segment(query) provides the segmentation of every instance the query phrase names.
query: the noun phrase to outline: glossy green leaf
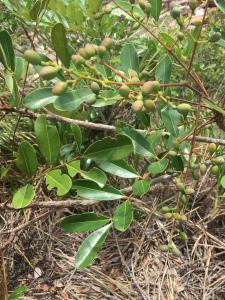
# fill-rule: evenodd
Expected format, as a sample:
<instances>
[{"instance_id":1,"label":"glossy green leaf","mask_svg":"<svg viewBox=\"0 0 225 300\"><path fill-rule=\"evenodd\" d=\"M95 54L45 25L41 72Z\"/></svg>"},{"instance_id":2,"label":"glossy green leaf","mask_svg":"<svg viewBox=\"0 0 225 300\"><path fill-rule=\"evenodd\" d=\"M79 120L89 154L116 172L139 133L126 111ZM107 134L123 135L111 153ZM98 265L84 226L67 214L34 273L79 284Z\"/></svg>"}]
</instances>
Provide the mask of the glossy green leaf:
<instances>
[{"instance_id":1,"label":"glossy green leaf","mask_svg":"<svg viewBox=\"0 0 225 300\"><path fill-rule=\"evenodd\" d=\"M75 258L75 266L76 268L81 270L85 268L91 264L95 258L97 253L100 249L104 242L108 234L109 230L112 225L110 224L109 224L95 231L88 236L82 243L79 248Z\"/></svg>"},{"instance_id":2,"label":"glossy green leaf","mask_svg":"<svg viewBox=\"0 0 225 300\"><path fill-rule=\"evenodd\" d=\"M124 136L117 136L114 140L114 138L107 137L94 143L88 147L84 154L85 156L94 160L101 161L113 161L120 160L128 156L132 153L133 149L132 143L130 139Z\"/></svg>"},{"instance_id":3,"label":"glossy green leaf","mask_svg":"<svg viewBox=\"0 0 225 300\"><path fill-rule=\"evenodd\" d=\"M58 158L60 150L60 140L58 132L56 127L51 125L48 125L47 122L46 118L44 115L40 115L35 122L35 133L38 145L40 150L42 154L45 158L50 166L54 165Z\"/></svg>"},{"instance_id":4,"label":"glossy green leaf","mask_svg":"<svg viewBox=\"0 0 225 300\"><path fill-rule=\"evenodd\" d=\"M221 179L220 183L223 188L225 188L225 177L224 175Z\"/></svg>"},{"instance_id":5,"label":"glossy green leaf","mask_svg":"<svg viewBox=\"0 0 225 300\"><path fill-rule=\"evenodd\" d=\"M132 128L126 127L125 127L118 131L130 138L132 142L134 148L134 152L142 156L151 158L155 156L155 152L152 146L151 145L145 138L142 134Z\"/></svg>"},{"instance_id":6,"label":"glossy green leaf","mask_svg":"<svg viewBox=\"0 0 225 300\"><path fill-rule=\"evenodd\" d=\"M120 58L122 69L128 73L128 71L132 69L139 73L139 62L137 53L135 47L132 45L134 44L127 43L129 44L125 44L122 49Z\"/></svg>"},{"instance_id":7,"label":"glossy green leaf","mask_svg":"<svg viewBox=\"0 0 225 300\"><path fill-rule=\"evenodd\" d=\"M31 178L35 173L37 169L38 162L37 161L36 153L33 147L29 142L25 141L24 141L20 143L17 154L16 155L16 164L19 169L28 177Z\"/></svg>"},{"instance_id":8,"label":"glossy green leaf","mask_svg":"<svg viewBox=\"0 0 225 300\"><path fill-rule=\"evenodd\" d=\"M163 173L167 168L169 164L169 160L167 159L162 159L162 160L155 162L151 164L150 165L148 168L149 172L154 175Z\"/></svg>"},{"instance_id":9,"label":"glossy green leaf","mask_svg":"<svg viewBox=\"0 0 225 300\"><path fill-rule=\"evenodd\" d=\"M160 82L161 83L168 83L170 80L172 68L172 61L170 57L168 56L166 56L163 60L162 59L158 65L157 65L155 74L156 80Z\"/></svg>"},{"instance_id":10,"label":"glossy green leaf","mask_svg":"<svg viewBox=\"0 0 225 300\"><path fill-rule=\"evenodd\" d=\"M60 196L64 195L68 193L72 186L72 181L70 177L66 174L61 174L61 170L57 169L47 173L45 177L48 190L51 190L55 188L57 189L57 195Z\"/></svg>"},{"instance_id":11,"label":"glossy green leaf","mask_svg":"<svg viewBox=\"0 0 225 300\"><path fill-rule=\"evenodd\" d=\"M101 162L98 164L100 168L104 170L104 171L116 176L124 178L135 178L139 177L139 176L132 166L127 164L125 161L121 160L122 161L106 162Z\"/></svg>"},{"instance_id":12,"label":"glossy green leaf","mask_svg":"<svg viewBox=\"0 0 225 300\"><path fill-rule=\"evenodd\" d=\"M14 71L15 69L15 56L12 41L10 36L7 31L1 31L0 34L0 61L4 66L6 69Z\"/></svg>"},{"instance_id":13,"label":"glossy green leaf","mask_svg":"<svg viewBox=\"0 0 225 300\"><path fill-rule=\"evenodd\" d=\"M123 204L118 205L115 211L113 218L114 224L116 229L123 232L126 231L129 227L133 220L133 210L131 202L128 200L127 200L122 203Z\"/></svg>"},{"instance_id":14,"label":"glossy green leaf","mask_svg":"<svg viewBox=\"0 0 225 300\"><path fill-rule=\"evenodd\" d=\"M48 88L43 88L37 89L26 95L24 101L24 106L27 108L35 110L39 109L49 104L54 103L57 98L57 96L53 95L52 92L52 88L50 88L46 87Z\"/></svg>"},{"instance_id":15,"label":"glossy green leaf","mask_svg":"<svg viewBox=\"0 0 225 300\"><path fill-rule=\"evenodd\" d=\"M142 180L137 181L133 184L132 188L134 195L138 196L142 196L148 192L150 185L150 180L146 179L144 179Z\"/></svg>"},{"instance_id":16,"label":"glossy green leaf","mask_svg":"<svg viewBox=\"0 0 225 300\"><path fill-rule=\"evenodd\" d=\"M151 8L151 14L155 20L156 21L158 21L162 7L162 0L150 0Z\"/></svg>"},{"instance_id":17,"label":"glossy green leaf","mask_svg":"<svg viewBox=\"0 0 225 300\"><path fill-rule=\"evenodd\" d=\"M65 93L60 96L59 95L54 103L54 107L59 110L66 111L72 111L77 109L80 105L94 95L92 91L88 88L84 88L73 91Z\"/></svg>"},{"instance_id":18,"label":"glossy green leaf","mask_svg":"<svg viewBox=\"0 0 225 300\"><path fill-rule=\"evenodd\" d=\"M73 185L73 186L77 191L78 195L84 198L99 201L108 201L112 200L121 199L124 195L118 190L108 185L106 185L102 188L101 188L94 182L87 180L81 179L83 180L76 180Z\"/></svg>"},{"instance_id":19,"label":"glossy green leaf","mask_svg":"<svg viewBox=\"0 0 225 300\"><path fill-rule=\"evenodd\" d=\"M214 0L215 3L220 10L225 14L225 0Z\"/></svg>"},{"instance_id":20,"label":"glossy green leaf","mask_svg":"<svg viewBox=\"0 0 225 300\"><path fill-rule=\"evenodd\" d=\"M15 209L19 209L27 207L32 201L35 195L35 190L33 186L29 184L26 185L18 190L17 191L14 195L13 198L12 203L12 207Z\"/></svg>"},{"instance_id":21,"label":"glossy green leaf","mask_svg":"<svg viewBox=\"0 0 225 300\"><path fill-rule=\"evenodd\" d=\"M22 80L24 80L26 72L26 69L27 63L24 58L17 56L15 62L15 78L17 81Z\"/></svg>"},{"instance_id":22,"label":"glossy green leaf","mask_svg":"<svg viewBox=\"0 0 225 300\"><path fill-rule=\"evenodd\" d=\"M80 169L80 161L72 161L66 165L68 169L68 172L71 177L73 177L78 173L85 179L90 180L96 183L101 187L104 187L105 183L106 185L107 178L104 172L95 167L87 171L84 171Z\"/></svg>"},{"instance_id":23,"label":"glossy green leaf","mask_svg":"<svg viewBox=\"0 0 225 300\"><path fill-rule=\"evenodd\" d=\"M51 38L54 50L61 61L64 65L65 67L69 68L71 60L71 57L69 53L68 48L66 34L66 30L63 24L62 23L58 23L53 26L51 33Z\"/></svg>"},{"instance_id":24,"label":"glossy green leaf","mask_svg":"<svg viewBox=\"0 0 225 300\"><path fill-rule=\"evenodd\" d=\"M179 131L178 124L180 121L180 114L175 110L165 107L161 112L161 118L164 125L168 131L172 136L177 137L179 136Z\"/></svg>"},{"instance_id":25,"label":"glossy green leaf","mask_svg":"<svg viewBox=\"0 0 225 300\"><path fill-rule=\"evenodd\" d=\"M88 232L96 230L100 228L106 224L112 219L109 218L104 216L100 216L94 213L92 213L86 212L88 213L77 214L64 218L60 224L60 226L64 231L69 232L76 232L81 233Z\"/></svg>"}]
</instances>

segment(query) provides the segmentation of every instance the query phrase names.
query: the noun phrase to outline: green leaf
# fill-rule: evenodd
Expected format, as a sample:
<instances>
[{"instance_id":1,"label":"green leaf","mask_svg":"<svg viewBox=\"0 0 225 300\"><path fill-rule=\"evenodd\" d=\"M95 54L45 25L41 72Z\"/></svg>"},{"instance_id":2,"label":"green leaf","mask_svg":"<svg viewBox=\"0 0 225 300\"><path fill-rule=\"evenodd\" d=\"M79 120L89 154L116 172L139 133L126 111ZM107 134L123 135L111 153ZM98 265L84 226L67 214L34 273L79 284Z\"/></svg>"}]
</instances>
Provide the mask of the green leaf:
<instances>
[{"instance_id":1,"label":"green leaf","mask_svg":"<svg viewBox=\"0 0 225 300\"><path fill-rule=\"evenodd\" d=\"M17 81L22 80L25 78L27 62L26 63L25 59L19 56L16 56L15 65L15 78Z\"/></svg>"},{"instance_id":2,"label":"green leaf","mask_svg":"<svg viewBox=\"0 0 225 300\"><path fill-rule=\"evenodd\" d=\"M113 218L114 224L116 229L123 232L126 231L129 227L133 220L133 210L131 202L128 200L126 200L126 201L119 205L117 207L114 214Z\"/></svg>"},{"instance_id":3,"label":"green leaf","mask_svg":"<svg viewBox=\"0 0 225 300\"><path fill-rule=\"evenodd\" d=\"M78 173L85 179L90 180L96 183L101 187L104 187L105 183L106 185L107 178L104 172L96 168L95 167L88 171L84 171L80 169L80 161L73 161L66 165L67 166L69 175L72 177L74 176Z\"/></svg>"},{"instance_id":4,"label":"green leaf","mask_svg":"<svg viewBox=\"0 0 225 300\"><path fill-rule=\"evenodd\" d=\"M14 290L13 292L9 293L9 295L8 300L11 300L18 299L18 298L23 296L26 291L28 291L28 290L27 286L23 285L19 287Z\"/></svg>"},{"instance_id":5,"label":"green leaf","mask_svg":"<svg viewBox=\"0 0 225 300\"><path fill-rule=\"evenodd\" d=\"M132 153L133 149L132 143L130 139L124 136L117 136L117 138L113 138L107 137L94 143L88 147L89 148L85 151L84 156L98 161L113 161L120 160L128 156Z\"/></svg>"},{"instance_id":6,"label":"green leaf","mask_svg":"<svg viewBox=\"0 0 225 300\"><path fill-rule=\"evenodd\" d=\"M165 107L161 112L161 118L164 125L169 132L172 136L177 137L179 136L179 130L178 126L177 126L180 121L180 114L175 110Z\"/></svg>"},{"instance_id":7,"label":"green leaf","mask_svg":"<svg viewBox=\"0 0 225 300\"><path fill-rule=\"evenodd\" d=\"M36 153L33 147L29 142L25 141L24 141L20 143L16 157L16 164L19 169L28 177L31 178L35 173L37 169L38 162L37 161Z\"/></svg>"},{"instance_id":8,"label":"green leaf","mask_svg":"<svg viewBox=\"0 0 225 300\"><path fill-rule=\"evenodd\" d=\"M5 82L8 88L12 95L12 101L10 101L10 106L16 107L17 108L21 107L21 97L20 95L18 86L16 80L11 72L7 70L5 70L4 75Z\"/></svg>"},{"instance_id":9,"label":"green leaf","mask_svg":"<svg viewBox=\"0 0 225 300\"><path fill-rule=\"evenodd\" d=\"M110 224L109 224L95 231L88 236L83 242L80 246L77 253L76 252L75 262L75 266L76 268L81 270L85 268L91 264L94 260L98 251L99 251L105 240L108 234L109 230L112 225Z\"/></svg>"},{"instance_id":10,"label":"green leaf","mask_svg":"<svg viewBox=\"0 0 225 300\"><path fill-rule=\"evenodd\" d=\"M137 53L135 47L132 45L134 44L127 43L129 44L125 44L122 49L120 58L122 69L128 73L128 71L132 69L139 73L139 62Z\"/></svg>"},{"instance_id":11,"label":"green leaf","mask_svg":"<svg viewBox=\"0 0 225 300\"><path fill-rule=\"evenodd\" d=\"M155 20L156 21L158 21L162 7L162 0L150 0L151 8L151 14Z\"/></svg>"},{"instance_id":12,"label":"green leaf","mask_svg":"<svg viewBox=\"0 0 225 300\"><path fill-rule=\"evenodd\" d=\"M176 43L175 41L169 34L165 33L160 33L159 35L161 39L162 43L163 41L165 45L166 43L166 46L172 49Z\"/></svg>"},{"instance_id":13,"label":"green leaf","mask_svg":"<svg viewBox=\"0 0 225 300\"><path fill-rule=\"evenodd\" d=\"M132 187L132 188L134 195L138 196L142 196L148 192L150 185L150 180L146 179L142 180L140 180L135 182Z\"/></svg>"},{"instance_id":14,"label":"green leaf","mask_svg":"<svg viewBox=\"0 0 225 300\"><path fill-rule=\"evenodd\" d=\"M19 209L27 207L32 201L35 195L35 191L33 186L29 184L26 185L18 190L17 191L14 195L13 198L12 203L12 207L15 209Z\"/></svg>"},{"instance_id":15,"label":"green leaf","mask_svg":"<svg viewBox=\"0 0 225 300\"><path fill-rule=\"evenodd\" d=\"M111 219L107 217L103 216L99 216L94 213L84 213L80 214L77 214L64 218L61 223L60 226L64 231L69 232L76 232L81 233L88 232L96 230L100 228L109 222Z\"/></svg>"},{"instance_id":16,"label":"green leaf","mask_svg":"<svg viewBox=\"0 0 225 300\"><path fill-rule=\"evenodd\" d=\"M26 95L24 99L24 106L27 108L35 110L39 109L49 104L54 103L58 96L53 95L52 92L52 88L39 88L41 89L37 89Z\"/></svg>"},{"instance_id":17,"label":"green leaf","mask_svg":"<svg viewBox=\"0 0 225 300\"><path fill-rule=\"evenodd\" d=\"M77 146L79 152L81 151L82 139L82 134L81 130L79 126L75 124L72 124L71 126L71 130L74 136L75 142Z\"/></svg>"},{"instance_id":18,"label":"green leaf","mask_svg":"<svg viewBox=\"0 0 225 300\"><path fill-rule=\"evenodd\" d=\"M169 164L169 160L167 159L162 159L162 160L155 162L151 164L150 165L148 168L149 172L155 175L158 174L163 173L167 168Z\"/></svg>"},{"instance_id":19,"label":"green leaf","mask_svg":"<svg viewBox=\"0 0 225 300\"><path fill-rule=\"evenodd\" d=\"M54 103L54 107L59 110L66 111L72 111L77 109L80 105L91 97L93 97L94 93L88 88L83 88L74 91L65 93L57 97L56 101Z\"/></svg>"},{"instance_id":20,"label":"green leaf","mask_svg":"<svg viewBox=\"0 0 225 300\"><path fill-rule=\"evenodd\" d=\"M78 195L84 198L85 198L98 201L109 201L113 200L120 199L124 196L120 191L108 185L106 185L102 188L101 188L94 182L87 180L82 179L80 180L76 180L73 185L73 187L78 190L77 191Z\"/></svg>"},{"instance_id":21,"label":"green leaf","mask_svg":"<svg viewBox=\"0 0 225 300\"><path fill-rule=\"evenodd\" d=\"M6 69L14 71L15 69L15 56L12 41L10 36L7 31L1 31L0 34L0 61L4 66Z\"/></svg>"},{"instance_id":22,"label":"green leaf","mask_svg":"<svg viewBox=\"0 0 225 300\"><path fill-rule=\"evenodd\" d=\"M63 24L61 23L56 23L52 29L51 34L51 38L54 50L55 50L57 55L60 59L62 63L63 63L65 67L69 68L71 60L71 57L69 53L68 48L66 34L66 30Z\"/></svg>"},{"instance_id":23,"label":"green leaf","mask_svg":"<svg viewBox=\"0 0 225 300\"><path fill-rule=\"evenodd\" d=\"M37 0L31 8L29 14L30 12L30 17L37 22L38 22L38 21L43 14L47 8L49 3L49 0Z\"/></svg>"},{"instance_id":24,"label":"green leaf","mask_svg":"<svg viewBox=\"0 0 225 300\"><path fill-rule=\"evenodd\" d=\"M215 3L220 10L225 14L225 0L214 0Z\"/></svg>"},{"instance_id":25,"label":"green leaf","mask_svg":"<svg viewBox=\"0 0 225 300\"><path fill-rule=\"evenodd\" d=\"M125 135L130 138L133 144L134 150L134 152L142 156L152 158L150 157L155 157L155 153L154 149L148 141L146 140L144 136L132 128L130 127L124 127L121 129L119 129L119 132Z\"/></svg>"},{"instance_id":26,"label":"green leaf","mask_svg":"<svg viewBox=\"0 0 225 300\"><path fill-rule=\"evenodd\" d=\"M206 99L203 99L203 102L207 104L207 105L223 115L224 117L225 115L225 110L224 110L216 104Z\"/></svg>"},{"instance_id":27,"label":"green leaf","mask_svg":"<svg viewBox=\"0 0 225 300\"><path fill-rule=\"evenodd\" d=\"M220 182L222 187L225 188L225 176L222 177Z\"/></svg>"},{"instance_id":28,"label":"green leaf","mask_svg":"<svg viewBox=\"0 0 225 300\"><path fill-rule=\"evenodd\" d=\"M170 57L168 56L166 56L163 60L162 59L158 65L157 65L155 74L156 78L156 80L160 82L161 83L168 83L170 80L172 68L172 61Z\"/></svg>"},{"instance_id":29,"label":"green leaf","mask_svg":"<svg viewBox=\"0 0 225 300\"><path fill-rule=\"evenodd\" d=\"M98 163L99 167L104 170L104 171L116 176L124 178L135 178L139 177L139 176L132 166L128 165L125 161L121 160L122 161L110 162L102 162Z\"/></svg>"},{"instance_id":30,"label":"green leaf","mask_svg":"<svg viewBox=\"0 0 225 300\"><path fill-rule=\"evenodd\" d=\"M57 161L60 150L60 141L58 132L56 127L51 125L48 125L47 122L46 118L44 115L40 115L35 122L35 133L38 145L40 150L42 154L45 158L50 166L55 165L53 164Z\"/></svg>"},{"instance_id":31,"label":"green leaf","mask_svg":"<svg viewBox=\"0 0 225 300\"><path fill-rule=\"evenodd\" d=\"M70 177L66 174L61 174L61 170L57 169L47 173L45 177L48 190L52 190L53 188L57 188L57 195L60 196L64 195L68 193L72 186L72 181Z\"/></svg>"}]
</instances>

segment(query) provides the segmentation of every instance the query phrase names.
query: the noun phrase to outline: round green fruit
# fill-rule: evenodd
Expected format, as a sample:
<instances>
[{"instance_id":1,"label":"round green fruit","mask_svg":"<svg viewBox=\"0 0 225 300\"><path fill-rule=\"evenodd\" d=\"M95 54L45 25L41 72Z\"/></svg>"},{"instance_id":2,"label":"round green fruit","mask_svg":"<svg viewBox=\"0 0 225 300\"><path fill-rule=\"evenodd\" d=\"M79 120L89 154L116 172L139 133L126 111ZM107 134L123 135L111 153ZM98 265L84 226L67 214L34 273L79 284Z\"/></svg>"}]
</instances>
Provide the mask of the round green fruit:
<instances>
[{"instance_id":1,"label":"round green fruit","mask_svg":"<svg viewBox=\"0 0 225 300\"><path fill-rule=\"evenodd\" d=\"M190 105L186 103L182 103L177 106L177 111L183 115L186 116L192 109L191 110L191 105Z\"/></svg>"},{"instance_id":2,"label":"round green fruit","mask_svg":"<svg viewBox=\"0 0 225 300\"><path fill-rule=\"evenodd\" d=\"M42 79L49 80L54 79L52 78L56 77L57 74L60 68L58 67L48 66L46 66L41 69L39 74Z\"/></svg>"},{"instance_id":3,"label":"round green fruit","mask_svg":"<svg viewBox=\"0 0 225 300\"><path fill-rule=\"evenodd\" d=\"M218 165L223 165L225 161L223 157L221 156L217 157L214 159L215 164Z\"/></svg>"},{"instance_id":4,"label":"round green fruit","mask_svg":"<svg viewBox=\"0 0 225 300\"><path fill-rule=\"evenodd\" d=\"M184 39L184 35L183 32L179 32L177 35L178 40L181 41Z\"/></svg>"},{"instance_id":5,"label":"round green fruit","mask_svg":"<svg viewBox=\"0 0 225 300\"><path fill-rule=\"evenodd\" d=\"M99 45L101 46L98 46L97 52L98 54L101 58L106 54L107 50L105 46Z\"/></svg>"},{"instance_id":6,"label":"round green fruit","mask_svg":"<svg viewBox=\"0 0 225 300\"><path fill-rule=\"evenodd\" d=\"M139 0L139 2L138 2L140 7L141 7L142 10L145 10L146 5L146 1L144 0Z\"/></svg>"},{"instance_id":7,"label":"round green fruit","mask_svg":"<svg viewBox=\"0 0 225 300\"><path fill-rule=\"evenodd\" d=\"M217 147L215 143L210 143L209 146L209 150L210 154L212 154L216 151Z\"/></svg>"},{"instance_id":8,"label":"round green fruit","mask_svg":"<svg viewBox=\"0 0 225 300\"><path fill-rule=\"evenodd\" d=\"M73 61L75 65L79 66L85 63L85 59L80 55L78 54L74 54L76 55L72 55L72 61Z\"/></svg>"},{"instance_id":9,"label":"round green fruit","mask_svg":"<svg viewBox=\"0 0 225 300\"><path fill-rule=\"evenodd\" d=\"M130 92L130 88L126 85L122 85L119 89L120 90L118 90L120 95L125 98L128 97Z\"/></svg>"},{"instance_id":10,"label":"round green fruit","mask_svg":"<svg viewBox=\"0 0 225 300\"><path fill-rule=\"evenodd\" d=\"M180 17L181 13L181 8L177 6L175 6L175 8L174 6L170 12L172 18L176 19Z\"/></svg>"},{"instance_id":11,"label":"round green fruit","mask_svg":"<svg viewBox=\"0 0 225 300\"><path fill-rule=\"evenodd\" d=\"M107 38L104 38L101 44L103 46L107 49L110 49L111 48L113 44L113 40L111 38L105 37Z\"/></svg>"},{"instance_id":12,"label":"round green fruit","mask_svg":"<svg viewBox=\"0 0 225 300\"><path fill-rule=\"evenodd\" d=\"M163 215L164 219L171 219L173 216L173 214L169 212L168 212L164 214Z\"/></svg>"},{"instance_id":13,"label":"round green fruit","mask_svg":"<svg viewBox=\"0 0 225 300\"><path fill-rule=\"evenodd\" d=\"M160 83L157 81L148 81L144 83L141 90L142 90L143 97L144 96L146 96L150 94L151 93L158 93L160 89Z\"/></svg>"},{"instance_id":14,"label":"round green fruit","mask_svg":"<svg viewBox=\"0 0 225 300\"><path fill-rule=\"evenodd\" d=\"M24 53L24 57L26 60L28 62L34 65L42 64L41 63L41 58L40 56L36 51L32 50L26 50Z\"/></svg>"},{"instance_id":15,"label":"round green fruit","mask_svg":"<svg viewBox=\"0 0 225 300\"><path fill-rule=\"evenodd\" d=\"M141 100L137 100L133 103L132 108L134 112L138 112L142 111L142 109L144 105L143 101Z\"/></svg>"},{"instance_id":16,"label":"round green fruit","mask_svg":"<svg viewBox=\"0 0 225 300\"><path fill-rule=\"evenodd\" d=\"M144 105L146 109L148 112L152 112L156 110L156 106L155 101L151 100L145 100L144 103Z\"/></svg>"},{"instance_id":17,"label":"round green fruit","mask_svg":"<svg viewBox=\"0 0 225 300\"><path fill-rule=\"evenodd\" d=\"M212 166L211 171L213 175L218 175L219 171L219 169L218 165L214 165L216 166Z\"/></svg>"},{"instance_id":18,"label":"round green fruit","mask_svg":"<svg viewBox=\"0 0 225 300\"><path fill-rule=\"evenodd\" d=\"M89 57L87 53L85 48L81 47L83 48L80 48L78 52L79 52L79 55L86 59L90 58Z\"/></svg>"},{"instance_id":19,"label":"round green fruit","mask_svg":"<svg viewBox=\"0 0 225 300\"><path fill-rule=\"evenodd\" d=\"M93 57L96 53L95 46L92 44L86 44L84 50L85 48L86 54L88 57L89 58Z\"/></svg>"},{"instance_id":20,"label":"round green fruit","mask_svg":"<svg viewBox=\"0 0 225 300\"><path fill-rule=\"evenodd\" d=\"M203 175L205 175L207 171L207 166L205 164L201 164L199 168L200 169L200 173Z\"/></svg>"},{"instance_id":21,"label":"round green fruit","mask_svg":"<svg viewBox=\"0 0 225 300\"><path fill-rule=\"evenodd\" d=\"M94 94L90 95L85 101L85 103L89 104L90 105L94 104L96 101L96 95Z\"/></svg>"},{"instance_id":22,"label":"round green fruit","mask_svg":"<svg viewBox=\"0 0 225 300\"><path fill-rule=\"evenodd\" d=\"M100 87L98 83L96 82L92 82L91 85L91 89L95 94L99 94L100 91Z\"/></svg>"},{"instance_id":23,"label":"round green fruit","mask_svg":"<svg viewBox=\"0 0 225 300\"><path fill-rule=\"evenodd\" d=\"M55 95L60 95L64 93L64 91L65 93L68 87L68 83L64 81L62 81L57 83L53 86L52 91L52 93Z\"/></svg>"},{"instance_id":24,"label":"round green fruit","mask_svg":"<svg viewBox=\"0 0 225 300\"><path fill-rule=\"evenodd\" d=\"M190 24L196 26L200 26L201 25L203 20L203 16L199 16L201 15L198 16L194 16L191 20Z\"/></svg>"}]
</instances>

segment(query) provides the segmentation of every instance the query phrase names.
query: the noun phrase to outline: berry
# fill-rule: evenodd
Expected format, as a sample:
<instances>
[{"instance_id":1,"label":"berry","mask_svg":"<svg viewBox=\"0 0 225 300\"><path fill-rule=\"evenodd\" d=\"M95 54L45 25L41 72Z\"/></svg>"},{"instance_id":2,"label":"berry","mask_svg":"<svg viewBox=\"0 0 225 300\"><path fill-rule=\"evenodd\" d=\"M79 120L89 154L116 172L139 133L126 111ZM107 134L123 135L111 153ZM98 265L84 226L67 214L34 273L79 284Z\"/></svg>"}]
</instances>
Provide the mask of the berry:
<instances>
[{"instance_id":1,"label":"berry","mask_svg":"<svg viewBox=\"0 0 225 300\"><path fill-rule=\"evenodd\" d=\"M221 156L217 157L214 159L215 164L218 165L223 165L225 161L223 157Z\"/></svg>"},{"instance_id":2,"label":"berry","mask_svg":"<svg viewBox=\"0 0 225 300\"><path fill-rule=\"evenodd\" d=\"M137 100L133 103L132 107L133 111L138 112L140 112L142 109L144 104L142 100Z\"/></svg>"},{"instance_id":3,"label":"berry","mask_svg":"<svg viewBox=\"0 0 225 300\"><path fill-rule=\"evenodd\" d=\"M171 219L173 216L173 214L169 212L168 212L164 214L163 213L163 217L166 219Z\"/></svg>"},{"instance_id":4,"label":"berry","mask_svg":"<svg viewBox=\"0 0 225 300\"><path fill-rule=\"evenodd\" d=\"M41 69L39 74L42 79L49 80L54 78L58 72L60 68L58 67L48 66L46 66Z\"/></svg>"},{"instance_id":5,"label":"berry","mask_svg":"<svg viewBox=\"0 0 225 300\"><path fill-rule=\"evenodd\" d=\"M85 103L86 103L90 105L94 104L96 101L96 95L94 94L90 95L89 96L85 101Z\"/></svg>"},{"instance_id":6,"label":"berry","mask_svg":"<svg viewBox=\"0 0 225 300\"><path fill-rule=\"evenodd\" d=\"M207 166L205 164L201 164L199 168L200 169L200 173L203 175L205 175L207 171Z\"/></svg>"},{"instance_id":7,"label":"berry","mask_svg":"<svg viewBox=\"0 0 225 300\"><path fill-rule=\"evenodd\" d=\"M210 143L209 146L209 150L210 154L212 154L216 151L217 147L215 143Z\"/></svg>"},{"instance_id":8,"label":"berry","mask_svg":"<svg viewBox=\"0 0 225 300\"><path fill-rule=\"evenodd\" d=\"M219 169L218 165L214 165L216 166L212 166L211 171L213 175L218 175L219 171Z\"/></svg>"},{"instance_id":9,"label":"berry","mask_svg":"<svg viewBox=\"0 0 225 300\"><path fill-rule=\"evenodd\" d=\"M130 77L138 77L138 76L137 72L133 69L131 69L129 73L130 73Z\"/></svg>"},{"instance_id":10,"label":"berry","mask_svg":"<svg viewBox=\"0 0 225 300\"><path fill-rule=\"evenodd\" d=\"M41 58L40 56L36 51L32 50L26 50L24 53L24 58L30 63L34 65L42 64L41 63Z\"/></svg>"},{"instance_id":11,"label":"berry","mask_svg":"<svg viewBox=\"0 0 225 300\"><path fill-rule=\"evenodd\" d=\"M89 57L85 49L86 48L80 48L78 52L79 52L80 56L81 56L86 59L90 58Z\"/></svg>"},{"instance_id":12,"label":"berry","mask_svg":"<svg viewBox=\"0 0 225 300\"><path fill-rule=\"evenodd\" d=\"M178 40L181 41L184 39L184 35L183 32L179 32L177 35Z\"/></svg>"},{"instance_id":13,"label":"berry","mask_svg":"<svg viewBox=\"0 0 225 300\"><path fill-rule=\"evenodd\" d=\"M68 87L68 83L66 81L62 81L57 83L53 86L52 91L52 93L55 95L60 95L64 93L67 89Z\"/></svg>"},{"instance_id":14,"label":"berry","mask_svg":"<svg viewBox=\"0 0 225 300\"><path fill-rule=\"evenodd\" d=\"M72 61L73 61L75 65L79 66L85 63L85 59L80 55L78 54L74 54L76 55L72 55Z\"/></svg>"},{"instance_id":15,"label":"berry","mask_svg":"<svg viewBox=\"0 0 225 300\"><path fill-rule=\"evenodd\" d=\"M96 53L96 52L95 48L93 44L86 44L84 50L85 48L86 54L88 57L89 58L93 57Z\"/></svg>"},{"instance_id":16,"label":"berry","mask_svg":"<svg viewBox=\"0 0 225 300\"><path fill-rule=\"evenodd\" d=\"M185 116L191 111L191 106L189 104L185 103L182 103L178 105L177 108L178 112Z\"/></svg>"},{"instance_id":17,"label":"berry","mask_svg":"<svg viewBox=\"0 0 225 300\"><path fill-rule=\"evenodd\" d=\"M120 95L125 98L128 97L128 96L130 92L130 88L126 85L122 85L119 89L120 90L118 90Z\"/></svg>"},{"instance_id":18,"label":"berry","mask_svg":"<svg viewBox=\"0 0 225 300\"><path fill-rule=\"evenodd\" d=\"M107 49L110 49L113 44L113 40L111 38L105 37L107 38L104 38L101 44L103 46Z\"/></svg>"},{"instance_id":19,"label":"berry","mask_svg":"<svg viewBox=\"0 0 225 300\"><path fill-rule=\"evenodd\" d=\"M100 57L102 58L105 54L107 50L105 46L99 45L101 46L98 46L97 52Z\"/></svg>"},{"instance_id":20,"label":"berry","mask_svg":"<svg viewBox=\"0 0 225 300\"><path fill-rule=\"evenodd\" d=\"M92 82L91 85L91 90L96 94L98 94L100 91L100 87L98 83L96 82Z\"/></svg>"},{"instance_id":21,"label":"berry","mask_svg":"<svg viewBox=\"0 0 225 300\"><path fill-rule=\"evenodd\" d=\"M156 110L156 106L155 101L151 100L145 100L144 103L144 105L147 111L151 112Z\"/></svg>"},{"instance_id":22,"label":"berry","mask_svg":"<svg viewBox=\"0 0 225 300\"><path fill-rule=\"evenodd\" d=\"M142 87L142 92L143 96L146 96L150 94L151 93L155 93L159 92L160 88L160 83L157 81L148 81L144 83Z\"/></svg>"}]
</instances>

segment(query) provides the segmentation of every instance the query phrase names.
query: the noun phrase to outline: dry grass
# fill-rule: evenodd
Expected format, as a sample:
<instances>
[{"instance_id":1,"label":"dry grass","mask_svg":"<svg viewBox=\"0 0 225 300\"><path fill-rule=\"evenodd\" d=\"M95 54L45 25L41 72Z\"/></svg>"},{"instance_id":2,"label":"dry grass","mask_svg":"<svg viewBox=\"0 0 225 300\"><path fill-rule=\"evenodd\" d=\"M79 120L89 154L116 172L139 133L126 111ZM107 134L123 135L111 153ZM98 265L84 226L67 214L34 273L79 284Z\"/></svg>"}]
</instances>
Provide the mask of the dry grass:
<instances>
[{"instance_id":1,"label":"dry grass","mask_svg":"<svg viewBox=\"0 0 225 300\"><path fill-rule=\"evenodd\" d=\"M171 229L171 222L165 222L161 217L158 207L160 202L174 193L172 182L167 182L166 186L159 183L142 203L135 204L136 209L145 217L142 222L136 220L128 232L122 234L115 232L110 236L98 256L93 266L83 271L77 271L74 267L74 255L84 236L76 234L66 234L59 228L58 223L62 217L74 212L92 210L93 206L79 207L72 209L32 209L22 212L0 211L1 233L7 230L13 230L20 225L34 219L47 211L48 215L25 229L17 233L12 245L8 249L5 254L7 265L9 289L11 290L24 283L29 287L29 291L23 299L66 299L92 300L99 299L138 299L169 299L202 299L206 300L215 299L225 299L225 267L224 263L225 251L224 215L225 211L222 207L216 207L217 200L213 190L205 195L204 191L200 192L189 215L188 222L184 225L178 225L187 231L190 240L184 242L174 235L174 241L183 253L182 257L176 257L163 253L159 249L159 245L166 242L167 236ZM107 213L113 208L108 204L94 205L94 211ZM2 194L1 203L9 198L6 187L1 188ZM214 184L207 178L207 187ZM11 235L4 235L5 240Z\"/></svg>"}]
</instances>

